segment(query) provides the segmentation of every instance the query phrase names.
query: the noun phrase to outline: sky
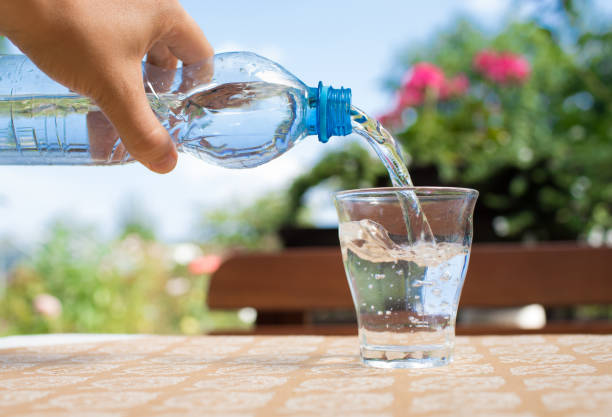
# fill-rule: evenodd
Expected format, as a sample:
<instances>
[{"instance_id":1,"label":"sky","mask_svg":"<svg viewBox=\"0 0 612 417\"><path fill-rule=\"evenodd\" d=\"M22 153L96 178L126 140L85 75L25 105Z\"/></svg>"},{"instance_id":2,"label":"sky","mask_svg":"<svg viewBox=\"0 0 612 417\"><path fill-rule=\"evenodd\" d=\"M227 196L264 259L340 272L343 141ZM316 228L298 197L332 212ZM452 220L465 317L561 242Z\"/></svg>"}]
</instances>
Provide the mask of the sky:
<instances>
[{"instance_id":1,"label":"sky","mask_svg":"<svg viewBox=\"0 0 612 417\"><path fill-rule=\"evenodd\" d=\"M418 1L328 1L313 0L306 2L271 1L259 2L238 0L222 2L203 2L199 0L182 0L182 4L200 26L217 52L240 50L253 51L278 62L307 84L316 85L321 80L336 87L351 87L353 94L353 103L371 114L379 114L390 106L391 96L381 86L382 80L389 72L395 56L404 47L427 40L436 31L448 25L461 15L470 17L485 29L493 30L501 24L510 5L510 0ZM61 218L95 226L110 237L116 230L121 213L129 206L139 207L154 223L158 234L164 241L176 241L194 239L194 226L205 210L249 204L264 192L281 189L306 170L328 149L340 146L347 138L332 138L334 144L322 145L314 138L309 138L284 155L261 167L249 170L230 170L210 165L189 156L181 156L177 168L168 175L153 174L138 164L116 167L32 167L0 166L0 239L8 239L26 244L41 240L51 219ZM335 219L330 196L319 196L320 213L316 221L322 225L334 224Z\"/></svg>"}]
</instances>

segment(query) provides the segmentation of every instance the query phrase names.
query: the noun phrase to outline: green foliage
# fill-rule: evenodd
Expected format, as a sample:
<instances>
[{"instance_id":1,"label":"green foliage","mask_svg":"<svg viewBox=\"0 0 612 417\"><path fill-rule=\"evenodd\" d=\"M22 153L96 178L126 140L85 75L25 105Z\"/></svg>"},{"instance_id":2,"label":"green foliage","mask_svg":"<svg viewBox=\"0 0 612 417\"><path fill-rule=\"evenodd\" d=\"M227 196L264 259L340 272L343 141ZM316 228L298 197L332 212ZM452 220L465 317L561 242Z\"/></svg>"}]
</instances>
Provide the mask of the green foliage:
<instances>
[{"instance_id":1,"label":"green foliage","mask_svg":"<svg viewBox=\"0 0 612 417\"><path fill-rule=\"evenodd\" d=\"M540 239L561 238L577 238L593 227L611 228L612 184L612 97L610 88L612 49L611 34L585 34L571 47L561 47L549 31L533 23L514 24L491 40L482 37L463 22L419 59L431 60L450 73L471 68L470 61L476 51L485 48L513 51L525 55L531 63L532 77L522 86L500 86L479 78L472 73L471 93L451 103L424 106L418 109L417 122L399 132L399 138L411 155L415 166L435 165L443 183L473 186L484 191L480 203L506 221L509 227L495 230L502 237L519 238L528 236ZM596 208L605 213L595 217Z\"/></svg>"},{"instance_id":2,"label":"green foliage","mask_svg":"<svg viewBox=\"0 0 612 417\"><path fill-rule=\"evenodd\" d=\"M326 155L308 172L300 176L294 180L288 191L288 205L283 224L296 224L300 210L303 205L303 197L308 190L325 181L332 180L328 185L335 189L353 189L366 187L376 182L376 178L386 174L383 165L373 160L365 148L352 143L344 149Z\"/></svg>"},{"instance_id":3,"label":"green foliage","mask_svg":"<svg viewBox=\"0 0 612 417\"><path fill-rule=\"evenodd\" d=\"M278 193L271 193L259 199L252 205L244 207L236 206L232 209L225 208L211 211L205 214L200 225L203 240L215 246L236 248L264 250L277 248L279 244L275 233L281 226L288 213L288 202L286 196Z\"/></svg>"},{"instance_id":4,"label":"green foliage","mask_svg":"<svg viewBox=\"0 0 612 417\"><path fill-rule=\"evenodd\" d=\"M447 100L427 99L424 104L407 109L404 113L404 125L395 132L409 157L411 171L434 170L433 183L416 185L448 185L473 187L481 192L476 221L481 230L476 237L487 240L506 239L575 239L586 236L589 230L612 229L612 78L612 31L593 31L582 17L588 10L566 1L569 10L561 8L557 27L545 26L535 19L511 24L495 36L487 36L465 20L439 33L427 44L412 48L400 56L398 76L386 81L387 86L393 90L399 87L400 75L418 61L432 62L450 76L462 73L468 75L470 86L467 94ZM366 173L328 165L348 163L356 167L368 167L373 163L367 153L339 151L328 155L313 168L313 173L297 179L290 190L291 210L287 220L294 220L302 197L309 188L329 180L341 187L385 185L390 183L383 172L371 169ZM531 67L530 77L524 83L500 84L488 80L472 68L474 56L484 49L512 52L526 57ZM363 176L357 182L355 172Z\"/></svg>"},{"instance_id":5,"label":"green foliage","mask_svg":"<svg viewBox=\"0 0 612 417\"><path fill-rule=\"evenodd\" d=\"M0 298L0 334L64 332L147 333L199 333L224 325L244 326L233 313L209 312L204 304L208 285L208 275L191 275L186 266L173 261L171 248L133 234L108 243L87 228L57 223L51 229L48 238L31 257L10 273L7 286ZM60 309L37 305L41 296L59 300Z\"/></svg>"},{"instance_id":6,"label":"green foliage","mask_svg":"<svg viewBox=\"0 0 612 417\"><path fill-rule=\"evenodd\" d=\"M324 156L313 169L295 179L287 191L283 193L271 193L257 200L254 204L243 207L239 206L232 209L223 208L206 213L200 225L203 240L217 246L239 248L250 250L270 250L278 248L280 244L277 233L283 227L289 225L309 225L309 216L305 209L303 198L307 191L318 185L324 184L332 189L340 189L361 188L374 182L384 174L384 167L372 158L364 147L353 144L339 151Z\"/></svg>"}]
</instances>

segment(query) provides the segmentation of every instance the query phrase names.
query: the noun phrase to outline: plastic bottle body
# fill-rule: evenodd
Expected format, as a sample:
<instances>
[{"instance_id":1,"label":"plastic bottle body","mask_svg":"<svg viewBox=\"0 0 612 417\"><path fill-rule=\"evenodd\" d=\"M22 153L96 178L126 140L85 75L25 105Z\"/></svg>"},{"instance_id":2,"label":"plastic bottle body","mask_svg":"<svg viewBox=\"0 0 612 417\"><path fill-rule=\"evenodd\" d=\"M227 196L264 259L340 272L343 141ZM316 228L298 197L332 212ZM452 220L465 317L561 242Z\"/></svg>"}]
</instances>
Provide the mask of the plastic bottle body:
<instances>
[{"instance_id":1,"label":"plastic bottle body","mask_svg":"<svg viewBox=\"0 0 612 417\"><path fill-rule=\"evenodd\" d=\"M65 87L53 81L43 73L25 56L9 55L0 57L0 164L6 165L11 164L25 165L32 164L103 164L102 158L91 156L87 120L89 113L92 121L103 120L101 113L92 104L90 100L73 93ZM127 162L129 158L124 161L115 161L114 163ZM92 146L95 154L96 145Z\"/></svg>"},{"instance_id":2,"label":"plastic bottle body","mask_svg":"<svg viewBox=\"0 0 612 417\"><path fill-rule=\"evenodd\" d=\"M212 61L195 68L168 70L143 66L145 86L152 108L181 151L189 153L208 162L230 168L244 168L260 165L282 154L305 137L318 132L317 120L327 116L319 114L318 97L314 97L316 89L309 88L279 65L252 53L237 52L216 55ZM109 165L129 163L133 160L126 151L117 134L94 103L87 98L73 93L49 78L24 56L7 56L0 56L0 164L73 165Z\"/></svg>"}]
</instances>

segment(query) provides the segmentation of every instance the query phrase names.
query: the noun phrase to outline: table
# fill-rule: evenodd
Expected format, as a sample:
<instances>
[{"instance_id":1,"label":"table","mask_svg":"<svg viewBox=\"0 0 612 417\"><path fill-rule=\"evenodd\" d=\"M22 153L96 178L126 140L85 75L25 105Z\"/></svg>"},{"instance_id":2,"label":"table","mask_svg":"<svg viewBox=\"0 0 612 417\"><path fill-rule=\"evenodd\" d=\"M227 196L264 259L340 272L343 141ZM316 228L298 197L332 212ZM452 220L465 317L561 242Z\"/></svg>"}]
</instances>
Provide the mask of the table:
<instances>
[{"instance_id":1,"label":"table","mask_svg":"<svg viewBox=\"0 0 612 417\"><path fill-rule=\"evenodd\" d=\"M103 337L90 336L81 341L72 336L0 339L0 415L16 417L119 417L146 416L223 417L272 416L295 417L388 417L392 416L455 417L608 417L612 416L612 335L567 335L555 336L529 335L516 336L457 337L456 362L447 367L418 370L382 370L363 367L358 361L357 337L289 336L218 336L184 337L179 336Z\"/></svg>"}]
</instances>

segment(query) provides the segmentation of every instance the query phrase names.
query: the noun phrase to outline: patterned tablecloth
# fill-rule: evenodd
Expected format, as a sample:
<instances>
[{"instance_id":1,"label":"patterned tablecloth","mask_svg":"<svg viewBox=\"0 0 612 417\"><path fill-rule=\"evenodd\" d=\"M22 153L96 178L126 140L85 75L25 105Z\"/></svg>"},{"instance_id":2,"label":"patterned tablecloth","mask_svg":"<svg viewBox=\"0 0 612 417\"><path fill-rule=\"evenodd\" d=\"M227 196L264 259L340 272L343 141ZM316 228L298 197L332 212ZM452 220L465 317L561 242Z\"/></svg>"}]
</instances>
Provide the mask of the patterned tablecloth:
<instances>
[{"instance_id":1,"label":"patterned tablecloth","mask_svg":"<svg viewBox=\"0 0 612 417\"><path fill-rule=\"evenodd\" d=\"M158 336L78 343L0 348L0 416L68 417L152 416L242 417L251 416L317 417L333 416L372 417L402 416L469 417L608 417L612 416L612 336L578 335L546 336L523 336L458 337L455 363L447 367L419 370L380 370L363 367L358 361L357 337L170 337Z\"/></svg>"}]
</instances>

